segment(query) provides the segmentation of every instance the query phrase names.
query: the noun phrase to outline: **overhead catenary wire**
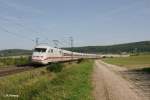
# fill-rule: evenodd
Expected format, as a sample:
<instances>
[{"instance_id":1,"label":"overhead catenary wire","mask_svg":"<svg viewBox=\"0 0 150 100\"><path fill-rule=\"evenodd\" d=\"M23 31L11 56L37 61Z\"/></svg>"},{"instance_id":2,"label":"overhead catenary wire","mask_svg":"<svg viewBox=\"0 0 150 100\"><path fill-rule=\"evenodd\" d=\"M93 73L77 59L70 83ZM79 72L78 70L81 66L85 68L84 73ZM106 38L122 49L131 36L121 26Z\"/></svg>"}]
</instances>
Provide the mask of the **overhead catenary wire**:
<instances>
[{"instance_id":1,"label":"overhead catenary wire","mask_svg":"<svg viewBox=\"0 0 150 100\"><path fill-rule=\"evenodd\" d=\"M59 42L61 41L57 40L57 46L58 44L61 45L63 47L67 46L63 43L65 42Z\"/></svg>"},{"instance_id":2,"label":"overhead catenary wire","mask_svg":"<svg viewBox=\"0 0 150 100\"><path fill-rule=\"evenodd\" d=\"M11 32L8 30L0 26L0 30L1 30L16 37L18 37L25 40L29 40L33 42L34 40L30 38L24 36L16 33L15 32Z\"/></svg>"},{"instance_id":3,"label":"overhead catenary wire","mask_svg":"<svg viewBox=\"0 0 150 100\"><path fill-rule=\"evenodd\" d=\"M21 23L15 22L12 21L12 20L4 18L0 16L0 19L6 22L10 22L10 21L14 24L20 27L21 27L26 30L29 29L27 30L33 31L31 33L36 35L37 38L37 36L38 35L36 34L41 35L40 32L38 32L32 29L33 28L26 27L26 25ZM18 38L18 34L13 32L8 31L7 29L1 28L2 30L8 33L16 35ZM36 42L36 39L35 40L31 39L32 41ZM48 41L47 37L44 37L46 41L47 39ZM21 37L25 37L23 36L21 35ZM40 36L38 36L39 37L41 37L39 39L42 37Z\"/></svg>"},{"instance_id":4,"label":"overhead catenary wire","mask_svg":"<svg viewBox=\"0 0 150 100\"><path fill-rule=\"evenodd\" d=\"M47 36L44 36L43 34L42 35L40 34L41 33L31 28L31 27L26 27L26 25L22 23L19 22L13 22L11 19L4 18L1 15L0 18L2 20L6 22L10 22L24 29L30 31L31 34L35 34L36 35L35 37L40 37L39 39L43 38L44 40L48 41L49 39L47 38ZM32 32L31 32L32 31ZM42 37L41 36L42 36ZM36 40L35 41L36 41Z\"/></svg>"},{"instance_id":5,"label":"overhead catenary wire","mask_svg":"<svg viewBox=\"0 0 150 100\"><path fill-rule=\"evenodd\" d=\"M38 33L39 36L38 37L40 36L41 38L41 36L40 32L38 32L33 29L28 27L28 29L25 24L20 23L21 22L23 21L19 21L19 23L18 22L14 21L16 22L12 21L12 19L6 18L2 18L4 17L0 16L0 20L2 20L6 22L10 22L8 23L12 22L13 24L18 26L21 27L26 30L30 30L31 33L33 34L33 33L36 34L36 38ZM26 36L15 33L17 32L12 32L5 28L1 27L0 28L1 30L16 37L17 37L21 38L25 40L29 40L33 42L33 41L36 42L38 41L36 41L37 39L34 40ZM18 18L17 17L17 19L18 19ZM32 31L33 32L31 32L31 31ZM42 35L43 37L43 34ZM46 38L47 38L47 37L46 36Z\"/></svg>"},{"instance_id":6,"label":"overhead catenary wire","mask_svg":"<svg viewBox=\"0 0 150 100\"><path fill-rule=\"evenodd\" d=\"M31 33L33 34L35 34L38 35L36 34L41 35L40 33L35 30L31 29L33 28L26 27L26 25L22 23L14 22L10 19L4 18L1 16L0 15L0 20L2 20L6 22L10 22L10 21L14 24L18 26L24 28L22 29L27 29L33 32ZM8 31L8 30L1 27L0 27L3 31L7 32L7 33L15 35L16 37L20 37L23 38L25 37L21 35L13 32ZM69 45L67 44L71 44L66 42L65 41L60 41L62 42L58 41L57 40L58 43L56 44L59 44L63 46L63 47L67 46L65 45L66 44ZM43 39L47 41L47 42L51 41L55 42L53 40L49 40L47 37L43 37L46 39ZM29 39L28 37L28 39L33 41L36 42L36 41L37 40ZM38 41L40 39L39 37ZM64 42L66 43L64 44L64 43ZM36 37L37 37L37 36L36 35ZM40 37L41 37L41 36L40 35ZM26 38L27 38L27 37L26 36ZM37 44L38 43L36 43L36 44Z\"/></svg>"},{"instance_id":7,"label":"overhead catenary wire","mask_svg":"<svg viewBox=\"0 0 150 100\"><path fill-rule=\"evenodd\" d=\"M29 27L26 27L26 25L22 23L14 22L13 23L11 19L4 18L1 16L0 15L1 20L5 21L10 22L10 21L14 24L25 29L25 30L29 30L33 32L31 33L34 34L38 35L36 34L41 35L40 32L36 31Z\"/></svg>"},{"instance_id":8,"label":"overhead catenary wire","mask_svg":"<svg viewBox=\"0 0 150 100\"><path fill-rule=\"evenodd\" d=\"M7 33L15 36L16 37L23 38L25 41L25 39L29 40L33 42L36 42L36 44L37 46L37 41L36 41L37 39L37 38L34 40L28 37L26 37L23 35L21 35L15 32L12 32L5 28L0 26L0 29ZM61 43L58 39L57 43L58 41L57 45L58 47L58 44L62 46L63 47L67 46L65 45L66 44L67 44L67 45L71 43L65 42L65 41L61 41ZM22 24L18 23L16 23L14 24L19 25L25 28ZM9 21L9 19L4 19L5 21ZM48 41L52 41L47 38L46 39ZM38 42L39 40L41 38L38 38ZM66 43L64 44L64 42Z\"/></svg>"}]
</instances>

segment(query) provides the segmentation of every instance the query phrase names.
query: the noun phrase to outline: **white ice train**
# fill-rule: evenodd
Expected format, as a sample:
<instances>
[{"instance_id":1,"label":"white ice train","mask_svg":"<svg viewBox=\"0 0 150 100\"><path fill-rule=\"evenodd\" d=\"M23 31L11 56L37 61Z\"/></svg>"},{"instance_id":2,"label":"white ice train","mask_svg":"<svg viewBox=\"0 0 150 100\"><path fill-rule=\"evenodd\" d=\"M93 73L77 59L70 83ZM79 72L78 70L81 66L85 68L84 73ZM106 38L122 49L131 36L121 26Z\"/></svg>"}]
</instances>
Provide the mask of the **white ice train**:
<instances>
[{"instance_id":1,"label":"white ice train","mask_svg":"<svg viewBox=\"0 0 150 100\"><path fill-rule=\"evenodd\" d=\"M97 58L101 57L95 54L91 54L81 53L73 52L57 48L54 48L47 45L39 45L37 46L36 46L33 52L32 57L32 61L33 63L42 64L47 64L52 62L56 62L67 61L75 60L83 58Z\"/></svg>"}]
</instances>

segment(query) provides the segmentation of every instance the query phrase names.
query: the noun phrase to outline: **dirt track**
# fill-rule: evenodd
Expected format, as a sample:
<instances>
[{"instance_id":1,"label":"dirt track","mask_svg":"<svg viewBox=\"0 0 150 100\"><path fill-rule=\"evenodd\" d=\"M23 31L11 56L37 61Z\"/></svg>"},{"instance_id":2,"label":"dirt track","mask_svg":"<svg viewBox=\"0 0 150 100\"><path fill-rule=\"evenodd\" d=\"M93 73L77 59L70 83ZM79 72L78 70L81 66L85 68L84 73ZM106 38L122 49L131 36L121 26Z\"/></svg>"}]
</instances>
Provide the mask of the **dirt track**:
<instances>
[{"instance_id":1,"label":"dirt track","mask_svg":"<svg viewBox=\"0 0 150 100\"><path fill-rule=\"evenodd\" d=\"M93 75L93 81L94 89L93 94L95 98L95 100L147 100L143 95L143 93L135 92L135 90L133 84L132 84L121 77L122 76L116 73L110 68L100 61L96 61L95 64ZM121 69L116 69L119 70Z\"/></svg>"}]
</instances>

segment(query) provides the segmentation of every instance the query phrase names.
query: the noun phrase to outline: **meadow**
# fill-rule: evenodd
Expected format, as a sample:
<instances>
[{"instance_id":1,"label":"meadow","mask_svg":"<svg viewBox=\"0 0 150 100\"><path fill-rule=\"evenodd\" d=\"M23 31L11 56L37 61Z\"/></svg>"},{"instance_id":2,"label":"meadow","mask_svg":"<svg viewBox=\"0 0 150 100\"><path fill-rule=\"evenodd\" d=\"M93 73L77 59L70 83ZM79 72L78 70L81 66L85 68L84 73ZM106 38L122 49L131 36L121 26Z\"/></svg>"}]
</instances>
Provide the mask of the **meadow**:
<instances>
[{"instance_id":1,"label":"meadow","mask_svg":"<svg viewBox=\"0 0 150 100\"><path fill-rule=\"evenodd\" d=\"M0 100L17 100L15 99L22 100L91 100L93 99L91 93L92 87L91 82L91 78L93 62L94 61L89 60L87 61L83 61L80 63L64 64L63 67L62 71L57 71L47 70L47 68L46 67L38 68L34 70L20 73L14 75L3 77L0 78Z\"/></svg>"},{"instance_id":2,"label":"meadow","mask_svg":"<svg viewBox=\"0 0 150 100\"><path fill-rule=\"evenodd\" d=\"M106 58L102 60L104 61L111 64L117 65L122 67L133 68L141 68L150 67L150 55L142 54L144 55L139 55L127 57L122 58L124 57L120 58Z\"/></svg>"}]
</instances>

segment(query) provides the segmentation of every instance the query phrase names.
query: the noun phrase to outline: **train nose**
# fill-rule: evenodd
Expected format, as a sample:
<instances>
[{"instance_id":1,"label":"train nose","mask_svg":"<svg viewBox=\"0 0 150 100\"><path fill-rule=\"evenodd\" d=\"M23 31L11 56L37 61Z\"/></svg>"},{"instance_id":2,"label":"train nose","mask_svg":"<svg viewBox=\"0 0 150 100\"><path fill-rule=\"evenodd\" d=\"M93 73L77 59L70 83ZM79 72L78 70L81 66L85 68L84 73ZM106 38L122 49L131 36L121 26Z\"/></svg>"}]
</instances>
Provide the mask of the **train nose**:
<instances>
[{"instance_id":1,"label":"train nose","mask_svg":"<svg viewBox=\"0 0 150 100\"><path fill-rule=\"evenodd\" d=\"M44 58L44 56L32 56L32 59L43 60Z\"/></svg>"},{"instance_id":2,"label":"train nose","mask_svg":"<svg viewBox=\"0 0 150 100\"><path fill-rule=\"evenodd\" d=\"M39 56L39 59L43 60L44 57L43 56Z\"/></svg>"}]
</instances>

